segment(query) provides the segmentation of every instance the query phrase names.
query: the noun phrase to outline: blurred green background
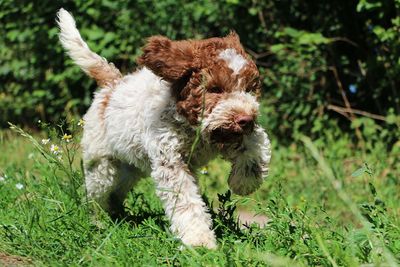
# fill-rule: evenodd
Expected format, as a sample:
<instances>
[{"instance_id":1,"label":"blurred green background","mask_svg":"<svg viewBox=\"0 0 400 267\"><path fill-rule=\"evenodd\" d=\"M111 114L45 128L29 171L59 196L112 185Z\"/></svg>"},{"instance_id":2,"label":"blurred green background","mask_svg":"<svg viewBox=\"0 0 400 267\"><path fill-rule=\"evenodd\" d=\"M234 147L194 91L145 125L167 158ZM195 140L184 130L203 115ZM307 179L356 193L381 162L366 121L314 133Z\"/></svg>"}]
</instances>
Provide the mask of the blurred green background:
<instances>
[{"instance_id":1,"label":"blurred green background","mask_svg":"<svg viewBox=\"0 0 400 267\"><path fill-rule=\"evenodd\" d=\"M300 132L316 139L328 129L339 128L338 134L346 132L360 140L378 138L391 145L399 138L400 90L400 0L337 0L333 1L269 0L243 0L195 1L173 0L158 1L150 0L119 1L99 0L47 1L30 1L0 0L0 127L7 127L7 121L33 127L39 120L56 122L61 118L83 114L91 102L91 95L96 89L95 82L83 74L65 54L58 40L55 18L57 10L62 7L71 12L77 20L78 27L92 49L112 62L125 73L135 70L135 62L146 37L157 34L165 35L173 39L202 38L225 35L233 29L240 35L242 43L255 60L262 74L263 86L263 106L262 123L279 142L291 142Z\"/></svg>"}]
</instances>

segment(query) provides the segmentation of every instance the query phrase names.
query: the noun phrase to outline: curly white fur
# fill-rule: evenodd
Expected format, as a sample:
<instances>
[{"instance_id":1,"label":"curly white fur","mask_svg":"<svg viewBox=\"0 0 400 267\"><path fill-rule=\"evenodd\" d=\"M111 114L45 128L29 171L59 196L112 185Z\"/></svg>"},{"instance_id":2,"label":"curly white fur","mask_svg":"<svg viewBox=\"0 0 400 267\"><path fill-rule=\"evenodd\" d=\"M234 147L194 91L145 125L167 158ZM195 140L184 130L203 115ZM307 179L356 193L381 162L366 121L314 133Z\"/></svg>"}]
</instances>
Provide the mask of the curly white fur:
<instances>
[{"instance_id":1,"label":"curly white fur","mask_svg":"<svg viewBox=\"0 0 400 267\"><path fill-rule=\"evenodd\" d=\"M82 141L86 184L88 196L96 200L101 206L112 214L115 203L110 202L111 195L122 203L125 196L139 178L151 174L157 187L156 192L162 201L167 215L171 222L171 230L178 235L186 245L216 247L215 235L211 229L212 223L205 204L201 198L192 170L202 165L220 153L233 163L229 184L233 191L239 194L249 194L259 187L267 171L270 158L270 145L267 135L259 126L250 134L246 136L240 146L226 146L222 151L212 144L205 134L201 139L196 151L191 159L190 167L187 162L197 131L176 110L175 101L171 94L170 85L147 68L142 68L137 71L118 80L113 88L106 86L95 94L93 103L84 117L85 123ZM103 59L92 52L80 37L72 17L62 9L59 14L60 36L63 45L77 64L86 71L91 66L106 66ZM254 97L248 94L234 92L225 100L221 101L204 121L202 126L203 132L208 128L217 127L219 122L233 109L258 110L258 105Z\"/></svg>"}]
</instances>

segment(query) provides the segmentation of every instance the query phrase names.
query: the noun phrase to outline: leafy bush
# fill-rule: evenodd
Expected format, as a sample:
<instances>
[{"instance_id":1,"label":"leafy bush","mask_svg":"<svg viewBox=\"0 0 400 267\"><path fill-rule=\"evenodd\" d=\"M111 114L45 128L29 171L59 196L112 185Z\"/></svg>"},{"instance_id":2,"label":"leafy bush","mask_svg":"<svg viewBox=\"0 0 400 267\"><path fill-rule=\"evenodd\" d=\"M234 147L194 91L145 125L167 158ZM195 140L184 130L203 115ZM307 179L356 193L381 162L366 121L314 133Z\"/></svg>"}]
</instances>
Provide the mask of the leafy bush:
<instances>
[{"instance_id":1,"label":"leafy bush","mask_svg":"<svg viewBox=\"0 0 400 267\"><path fill-rule=\"evenodd\" d=\"M90 103L95 84L89 79L67 58L58 41L55 14L61 6L73 13L83 36L93 50L112 61L126 73L135 69L135 60L146 37L157 34L165 35L173 39L200 38L225 35L231 29L236 30L248 52L254 56L263 76L264 94L264 107L262 121L283 142L299 132L304 132L317 138L322 130L338 123L344 129L352 133L355 118L361 115L380 119L377 124L396 131L390 131L389 141L397 140L400 108L400 93L398 89L400 82L400 48L398 34L400 26L400 18L396 12L400 7L400 0L302 1L253 1L247 0L203 1L167 0L163 1L147 0L113 1L106 0L44 1L31 2L3 0L0 4L0 54L2 61L0 68L0 90L1 126L6 126L7 121L33 126L36 120L56 121L62 117L83 113ZM397 121L387 127L384 121ZM354 130L357 137L361 139L357 126Z\"/></svg>"}]
</instances>

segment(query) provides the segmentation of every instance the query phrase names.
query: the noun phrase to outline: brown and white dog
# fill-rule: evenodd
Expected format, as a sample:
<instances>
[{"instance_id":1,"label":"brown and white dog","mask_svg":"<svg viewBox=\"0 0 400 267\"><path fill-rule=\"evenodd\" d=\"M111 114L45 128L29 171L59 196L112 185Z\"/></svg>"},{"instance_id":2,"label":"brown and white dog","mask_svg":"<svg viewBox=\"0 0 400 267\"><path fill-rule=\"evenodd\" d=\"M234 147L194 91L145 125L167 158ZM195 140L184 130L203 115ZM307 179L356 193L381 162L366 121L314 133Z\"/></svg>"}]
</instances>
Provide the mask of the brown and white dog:
<instances>
[{"instance_id":1,"label":"brown and white dog","mask_svg":"<svg viewBox=\"0 0 400 267\"><path fill-rule=\"evenodd\" d=\"M165 37L157 36L149 38L138 61L140 67L133 73L124 76L111 64L90 50L79 34L72 16L62 8L58 13L58 23L61 31L60 40L70 56L83 71L96 80L101 89L95 93L92 105L84 117L85 122L82 143L86 185L88 196L96 201L113 216L123 209L122 203L127 193L139 179L150 174L156 185L156 192L162 201L167 215L171 222L171 230L187 245L215 248L216 242L207 208L200 196L193 172L196 168L205 164L219 154L233 164L228 183L233 192L242 195L253 193L262 183L267 173L271 154L268 136L256 122L259 106L256 99L260 89L259 73L255 64L245 52L236 33L230 33L227 37L201 40L173 41Z\"/></svg>"}]
</instances>

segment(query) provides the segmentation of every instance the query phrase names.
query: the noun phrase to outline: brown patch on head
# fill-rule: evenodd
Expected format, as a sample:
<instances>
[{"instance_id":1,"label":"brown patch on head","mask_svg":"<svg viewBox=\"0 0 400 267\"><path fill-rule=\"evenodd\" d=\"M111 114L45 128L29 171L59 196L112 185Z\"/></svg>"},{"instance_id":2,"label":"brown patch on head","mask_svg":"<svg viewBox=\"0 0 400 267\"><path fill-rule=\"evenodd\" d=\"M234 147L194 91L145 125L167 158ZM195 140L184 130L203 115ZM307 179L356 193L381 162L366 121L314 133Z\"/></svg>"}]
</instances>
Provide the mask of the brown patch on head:
<instances>
[{"instance_id":1,"label":"brown patch on head","mask_svg":"<svg viewBox=\"0 0 400 267\"><path fill-rule=\"evenodd\" d=\"M255 64L245 52L236 33L233 32L222 38L213 38L202 40L195 40L173 41L165 37L157 36L149 38L147 43L143 49L143 54L138 60L138 64L146 66L159 76L171 83L174 95L176 96L178 112L186 117L190 123L194 125L198 124L204 109L204 117L211 113L214 107L230 93L242 91L251 92L256 94L259 90L258 78L259 74ZM229 54L235 55L231 61L221 58L221 52L228 49ZM239 62L245 63L238 67L236 63L239 57Z\"/></svg>"}]
</instances>

